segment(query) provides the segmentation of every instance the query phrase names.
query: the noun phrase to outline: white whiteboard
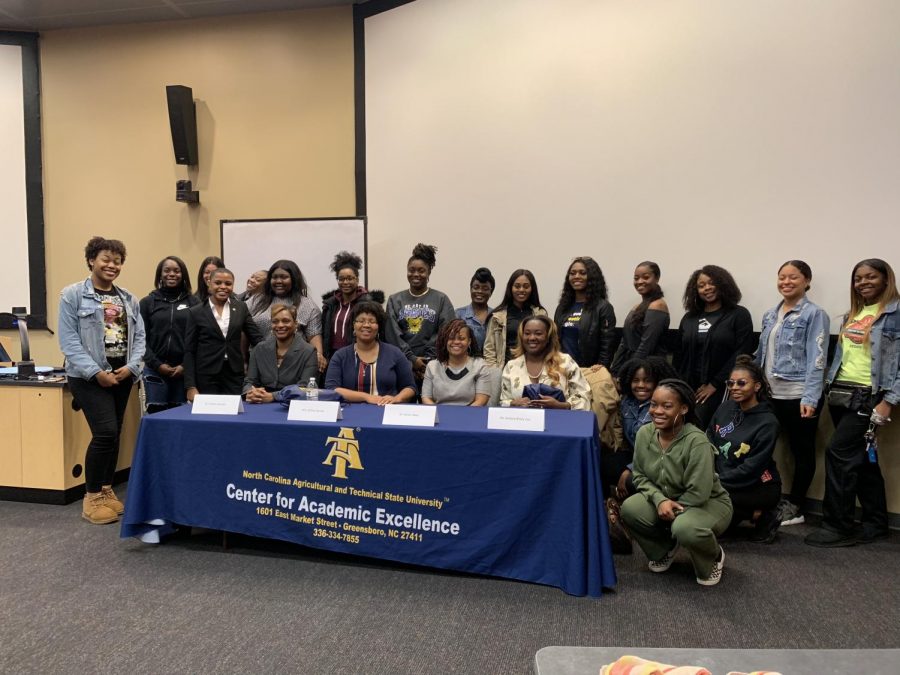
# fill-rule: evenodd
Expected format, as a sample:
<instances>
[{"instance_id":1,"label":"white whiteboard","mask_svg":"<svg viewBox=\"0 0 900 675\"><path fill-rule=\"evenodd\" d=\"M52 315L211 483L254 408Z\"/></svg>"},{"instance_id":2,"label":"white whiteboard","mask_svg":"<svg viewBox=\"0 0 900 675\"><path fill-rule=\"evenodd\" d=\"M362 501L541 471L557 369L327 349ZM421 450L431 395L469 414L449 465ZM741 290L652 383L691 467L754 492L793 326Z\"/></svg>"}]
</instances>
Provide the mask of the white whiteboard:
<instances>
[{"instance_id":1,"label":"white whiteboard","mask_svg":"<svg viewBox=\"0 0 900 675\"><path fill-rule=\"evenodd\" d=\"M337 252L345 250L355 253L363 259L364 265L360 275L361 283L366 284L366 219L361 217L339 218L255 220L222 220L221 227L222 257L226 265L235 275L235 292L243 292L247 278L252 272L269 268L275 261L283 259L293 260L299 266L308 286L308 295L317 305L321 305L321 296L336 288L335 274L328 268Z\"/></svg>"},{"instance_id":2,"label":"white whiteboard","mask_svg":"<svg viewBox=\"0 0 900 675\"><path fill-rule=\"evenodd\" d=\"M0 45L0 229L2 236L3 263L0 267L0 311L9 312L13 306L26 307L34 313L30 297L30 287L25 158L23 67L22 47L17 45Z\"/></svg>"},{"instance_id":3,"label":"white whiteboard","mask_svg":"<svg viewBox=\"0 0 900 675\"><path fill-rule=\"evenodd\" d=\"M647 259L659 262L674 327L681 316L681 296L691 271L707 263L723 266L734 274L758 330L762 312L780 299L775 286L777 266L795 257L811 264L814 275L810 297L834 317L848 308L851 267L860 259L877 256L900 268L900 3L895 0L756 0L553 0L418 0L365 19L365 117L367 213L371 227L371 275L383 289L405 288L405 260L417 240L437 245L441 249L432 283L460 305L468 302L468 282L476 266L489 266L501 286L511 271L522 266L535 272L544 304L553 311L572 256L594 256L605 273L619 325L638 298L631 284L635 263Z\"/></svg>"}]
</instances>

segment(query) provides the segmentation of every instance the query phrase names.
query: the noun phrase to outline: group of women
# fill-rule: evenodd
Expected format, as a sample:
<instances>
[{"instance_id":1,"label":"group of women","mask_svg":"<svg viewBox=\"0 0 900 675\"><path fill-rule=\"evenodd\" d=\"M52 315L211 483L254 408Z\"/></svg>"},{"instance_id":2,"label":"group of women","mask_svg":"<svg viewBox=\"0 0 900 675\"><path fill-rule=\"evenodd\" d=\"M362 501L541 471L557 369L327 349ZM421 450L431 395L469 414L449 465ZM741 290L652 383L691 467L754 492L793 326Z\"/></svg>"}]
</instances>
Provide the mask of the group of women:
<instances>
[{"instance_id":1,"label":"group of women","mask_svg":"<svg viewBox=\"0 0 900 675\"><path fill-rule=\"evenodd\" d=\"M653 572L668 569L679 545L690 553L699 583L717 583L725 559L716 537L748 520L752 540L771 541L780 524L802 522L805 497L814 474L817 418L827 400L836 428L826 452L827 479L822 527L806 537L810 545L839 546L871 541L888 535L884 482L869 443L900 398L900 299L892 269L882 259L863 260L852 271L850 312L842 320L835 356L826 370L830 319L806 297L813 274L804 261L788 261L778 271L779 304L765 314L758 343L738 286L727 270L710 264L693 273L682 297L685 311L675 345L666 344L670 313L660 286L660 266L647 260L635 268L634 286L640 297L623 322L621 342L616 350L616 319L600 266L591 257L576 257L568 267L554 317L543 308L533 273L518 268L508 279L499 307L488 306L496 281L488 269L478 268L470 281L470 304L455 310L447 295L429 286L437 248L419 243L406 263L409 287L387 298L360 285L361 258L341 251L330 265L338 284L320 306L309 298L303 274L292 260L280 260L252 276L239 300L233 275L218 258L204 260L193 293L186 265L176 256L168 256L157 265L153 291L141 301L114 284L126 257L122 242L95 237L85 248L90 277L63 290L60 306L60 340L73 393L94 433L85 462L87 494L82 515L92 523L113 522L122 511L111 485L122 417L132 381L143 371L149 412L190 401L198 393L243 394L249 403L274 401L284 387L316 379L348 401L382 405L416 401L480 406L492 404L595 411L601 435L603 481L618 506L615 515L650 558ZM779 429L785 432L796 464L790 496L781 503L781 481L772 455ZM863 505L861 527L854 524L854 500Z\"/></svg>"}]
</instances>

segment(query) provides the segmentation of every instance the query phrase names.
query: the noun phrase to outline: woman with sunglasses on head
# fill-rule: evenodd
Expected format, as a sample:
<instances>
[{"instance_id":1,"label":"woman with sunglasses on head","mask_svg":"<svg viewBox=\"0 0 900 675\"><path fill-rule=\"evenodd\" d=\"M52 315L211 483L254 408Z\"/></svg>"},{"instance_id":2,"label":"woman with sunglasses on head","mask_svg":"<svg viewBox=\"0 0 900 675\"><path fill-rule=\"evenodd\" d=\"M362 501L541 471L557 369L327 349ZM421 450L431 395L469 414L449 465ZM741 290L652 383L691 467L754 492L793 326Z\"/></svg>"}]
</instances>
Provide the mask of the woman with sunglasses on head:
<instances>
[{"instance_id":1,"label":"woman with sunglasses on head","mask_svg":"<svg viewBox=\"0 0 900 675\"><path fill-rule=\"evenodd\" d=\"M752 352L755 345L751 315L747 309L739 305L742 295L733 277L726 269L713 265L707 265L693 272L686 285L683 301L686 312L679 326L679 347L675 355L674 364L681 377L694 387L697 417L702 428L706 428L725 393L724 382L729 376L738 355Z\"/></svg>"},{"instance_id":2,"label":"woman with sunglasses on head","mask_svg":"<svg viewBox=\"0 0 900 675\"><path fill-rule=\"evenodd\" d=\"M184 384L184 350L188 311L192 307L201 303L192 292L186 264L178 256L168 256L159 262L155 275L154 290L140 301L140 311L145 327L147 343L144 359L143 384L147 410L150 414L185 403L187 399Z\"/></svg>"},{"instance_id":3,"label":"woman with sunglasses on head","mask_svg":"<svg viewBox=\"0 0 900 675\"><path fill-rule=\"evenodd\" d=\"M502 370L507 362L513 358L513 352L517 347L520 322L527 317L548 314L540 302L537 282L532 272L526 269L518 269L511 274L506 285L502 302L491 314L488 320L484 345L484 357L489 366Z\"/></svg>"},{"instance_id":4,"label":"woman with sunglasses on head","mask_svg":"<svg viewBox=\"0 0 900 675\"><path fill-rule=\"evenodd\" d=\"M206 302L209 297L209 279L212 272L217 269L225 267L223 260L217 256L208 256L201 262L197 276L197 287L196 296L200 302Z\"/></svg>"},{"instance_id":5,"label":"woman with sunglasses on head","mask_svg":"<svg viewBox=\"0 0 900 675\"><path fill-rule=\"evenodd\" d=\"M885 487L877 456L877 434L879 429L891 421L892 410L900 401L900 299L893 270L884 260L874 258L860 261L852 269L850 291L850 311L844 316L834 356L826 378L829 409L835 429L825 452L826 476L822 528L805 537L806 544L822 547L835 547L869 543L889 536ZM857 530L854 519L857 498L862 508L861 525Z\"/></svg>"},{"instance_id":6,"label":"woman with sunglasses on head","mask_svg":"<svg viewBox=\"0 0 900 675\"><path fill-rule=\"evenodd\" d=\"M486 365L483 359L474 356L474 341L470 328L464 320L457 318L442 326L436 342L436 358L428 363L422 387L422 402L426 404L446 404L476 406L487 406L493 390L496 371Z\"/></svg>"},{"instance_id":7,"label":"woman with sunglasses on head","mask_svg":"<svg viewBox=\"0 0 900 675\"><path fill-rule=\"evenodd\" d=\"M435 357L435 345L438 332L443 324L456 318L452 303L444 293L429 287L430 275L436 264L436 247L420 243L415 246L407 264L408 289L393 294L388 298L386 340L401 350L409 361L417 380L422 381L427 363Z\"/></svg>"},{"instance_id":8,"label":"woman with sunglasses on head","mask_svg":"<svg viewBox=\"0 0 900 675\"><path fill-rule=\"evenodd\" d=\"M781 427L786 433L789 447L794 459L794 471L790 495L780 504L781 526L799 524L805 521L802 511L808 490L814 478L816 466L815 446L819 412L822 406L822 395L831 321L825 311L807 299L812 273L809 265L799 260L790 260L778 269L777 288L783 299L778 305L765 313L755 360L763 368L771 390L771 405Z\"/></svg>"},{"instance_id":9,"label":"woman with sunglasses on head","mask_svg":"<svg viewBox=\"0 0 900 675\"><path fill-rule=\"evenodd\" d=\"M330 266L337 280L338 288L323 296L322 319L322 338L325 356L328 360L338 350L353 343L352 321L351 319L352 311L356 304L363 301L373 301L381 304L384 300L384 294L380 291L369 291L360 284L360 272L362 268L362 257L347 251L342 251L337 254Z\"/></svg>"},{"instance_id":10,"label":"woman with sunglasses on head","mask_svg":"<svg viewBox=\"0 0 900 675\"><path fill-rule=\"evenodd\" d=\"M319 307L307 295L307 285L299 267L293 260L277 260L270 267L262 291L254 297L249 306L253 319L264 338L271 336L271 320L270 307L274 305L284 305L296 307L297 311L298 330L306 341L316 349L319 370L323 372L327 364L324 355L322 335L322 316Z\"/></svg>"},{"instance_id":11,"label":"woman with sunglasses on head","mask_svg":"<svg viewBox=\"0 0 900 675\"><path fill-rule=\"evenodd\" d=\"M370 301L363 301L355 306L352 314L354 343L337 351L330 360L325 379L325 388L334 390L342 396L344 400L354 403L368 403L382 406L390 404L414 401L417 392L411 366L403 352L393 345L379 340L379 335L383 333L386 320L385 312L381 305Z\"/></svg>"},{"instance_id":12,"label":"woman with sunglasses on head","mask_svg":"<svg viewBox=\"0 0 900 675\"><path fill-rule=\"evenodd\" d=\"M737 357L735 366L725 384L731 397L718 407L707 430L707 435L717 450L716 469L721 484L728 491L734 510L730 528L736 528L739 523L746 520L752 522L755 527L749 538L753 542L772 543L782 522L778 506L781 495L781 482L774 458L774 452L779 432L779 424L770 404L771 392L763 371L748 354Z\"/></svg>"},{"instance_id":13,"label":"woman with sunglasses on head","mask_svg":"<svg viewBox=\"0 0 900 675\"><path fill-rule=\"evenodd\" d=\"M670 324L670 316L663 292L659 285L661 273L659 266L655 262L645 261L638 264L634 271L633 282L634 287L641 297L641 302L628 313L622 326L622 339L616 352L610 369L616 375L624 364L631 359L665 355L665 336Z\"/></svg>"},{"instance_id":14,"label":"woman with sunglasses on head","mask_svg":"<svg viewBox=\"0 0 900 675\"><path fill-rule=\"evenodd\" d=\"M569 356L561 351L555 323L545 315L529 316L518 325L518 345L513 352L513 359L506 364L502 372L500 402L502 406L559 409L591 410L591 396L589 387L576 362ZM528 386L533 393L529 397Z\"/></svg>"},{"instance_id":15,"label":"woman with sunglasses on head","mask_svg":"<svg viewBox=\"0 0 900 675\"><path fill-rule=\"evenodd\" d=\"M635 439L634 482L638 492L627 499L621 507L621 517L632 535L649 559L648 567L652 572L663 573L671 567L680 548L685 548L690 554L697 582L705 586L715 585L721 580L725 555L716 538L728 527L732 516L732 505L715 472L715 450L704 433L693 424L695 402L692 387L680 380L665 379L659 382L651 397L650 410L651 424L641 427Z\"/></svg>"},{"instance_id":16,"label":"woman with sunglasses on head","mask_svg":"<svg viewBox=\"0 0 900 675\"><path fill-rule=\"evenodd\" d=\"M475 270L469 286L471 304L455 309L456 317L464 320L469 327L474 341L477 355L483 353L487 322L493 310L489 307L488 302L495 289L496 282L489 268L482 267Z\"/></svg>"},{"instance_id":17,"label":"woman with sunglasses on head","mask_svg":"<svg viewBox=\"0 0 900 675\"><path fill-rule=\"evenodd\" d=\"M126 255L125 245L119 240L94 237L88 241L84 251L90 277L67 287L61 291L58 320L60 348L65 357L65 367L68 385L75 402L83 412L92 436L87 448L84 461L85 494L81 516L93 524L114 523L125 510L112 488L119 452L119 441L125 413L134 382L141 374L141 361L145 351L145 331L137 299L126 290L113 284L120 274Z\"/></svg>"}]
</instances>

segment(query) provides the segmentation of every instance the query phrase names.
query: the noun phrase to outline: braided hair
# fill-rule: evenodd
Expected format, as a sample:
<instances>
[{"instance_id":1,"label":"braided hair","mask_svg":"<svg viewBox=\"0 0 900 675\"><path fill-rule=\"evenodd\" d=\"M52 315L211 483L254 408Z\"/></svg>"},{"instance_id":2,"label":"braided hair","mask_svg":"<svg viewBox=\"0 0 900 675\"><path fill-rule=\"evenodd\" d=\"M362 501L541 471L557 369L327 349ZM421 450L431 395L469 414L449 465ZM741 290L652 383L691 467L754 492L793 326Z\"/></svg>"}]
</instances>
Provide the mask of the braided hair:
<instances>
[{"instance_id":1,"label":"braided hair","mask_svg":"<svg viewBox=\"0 0 900 675\"><path fill-rule=\"evenodd\" d=\"M695 411L696 406L694 393L694 389L685 381L677 378L667 378L660 381L657 385L657 389L664 388L670 390L678 396L681 404L685 405L688 409L684 416L684 423L698 424L698 422Z\"/></svg>"},{"instance_id":2,"label":"braided hair","mask_svg":"<svg viewBox=\"0 0 900 675\"><path fill-rule=\"evenodd\" d=\"M737 357L732 371L742 370L748 373L755 382L760 384L760 389L756 394L758 401L770 400L772 396L771 388L763 369L759 366L751 355L744 354Z\"/></svg>"}]
</instances>

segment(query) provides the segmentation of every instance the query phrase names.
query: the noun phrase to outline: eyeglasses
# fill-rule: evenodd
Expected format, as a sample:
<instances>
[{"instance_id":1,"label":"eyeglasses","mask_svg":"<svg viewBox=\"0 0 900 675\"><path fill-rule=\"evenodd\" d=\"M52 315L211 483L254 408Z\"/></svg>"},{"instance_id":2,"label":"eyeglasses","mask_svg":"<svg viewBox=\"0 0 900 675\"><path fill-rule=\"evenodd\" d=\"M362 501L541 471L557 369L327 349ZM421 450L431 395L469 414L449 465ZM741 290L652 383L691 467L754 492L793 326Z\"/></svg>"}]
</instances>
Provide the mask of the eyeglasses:
<instances>
[{"instance_id":1,"label":"eyeglasses","mask_svg":"<svg viewBox=\"0 0 900 675\"><path fill-rule=\"evenodd\" d=\"M725 383L728 388L732 388L736 386L741 387L741 388L747 386L751 381L744 379L733 380L735 379L728 379Z\"/></svg>"},{"instance_id":2,"label":"eyeglasses","mask_svg":"<svg viewBox=\"0 0 900 675\"><path fill-rule=\"evenodd\" d=\"M358 319L354 321L354 325L378 325L378 321L374 319Z\"/></svg>"},{"instance_id":3,"label":"eyeglasses","mask_svg":"<svg viewBox=\"0 0 900 675\"><path fill-rule=\"evenodd\" d=\"M358 277L354 276L343 276L337 278L338 283L339 282L354 282L358 281Z\"/></svg>"}]
</instances>

